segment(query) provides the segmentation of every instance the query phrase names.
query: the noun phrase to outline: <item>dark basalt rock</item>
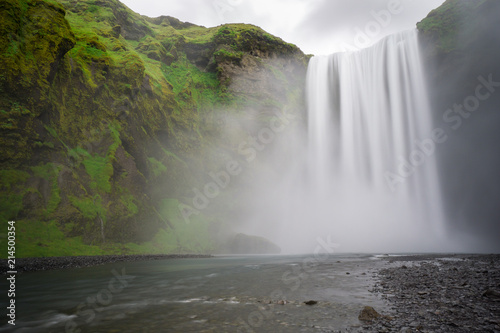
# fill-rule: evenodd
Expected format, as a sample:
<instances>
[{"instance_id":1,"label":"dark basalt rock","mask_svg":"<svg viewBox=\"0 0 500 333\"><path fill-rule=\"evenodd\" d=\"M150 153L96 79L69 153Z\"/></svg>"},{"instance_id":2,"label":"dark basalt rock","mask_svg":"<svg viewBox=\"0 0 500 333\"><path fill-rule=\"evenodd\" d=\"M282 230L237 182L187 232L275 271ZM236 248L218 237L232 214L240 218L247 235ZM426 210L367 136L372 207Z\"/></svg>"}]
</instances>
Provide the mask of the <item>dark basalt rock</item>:
<instances>
[{"instance_id":1,"label":"dark basalt rock","mask_svg":"<svg viewBox=\"0 0 500 333\"><path fill-rule=\"evenodd\" d=\"M265 238L256 236L251 236L244 234L239 233L232 240L229 245L229 249L230 253L235 254L278 254L282 251L278 246Z\"/></svg>"},{"instance_id":2,"label":"dark basalt rock","mask_svg":"<svg viewBox=\"0 0 500 333\"><path fill-rule=\"evenodd\" d=\"M407 332L493 332L500 331L500 309L499 294L497 289L500 284L500 255L488 255L450 256L428 255L391 258L393 267L380 270L378 274L379 281L372 291L378 294L389 303L392 309L390 315L394 320L386 321L379 318L370 310L366 310L360 318L374 318L360 331Z\"/></svg>"}]
</instances>

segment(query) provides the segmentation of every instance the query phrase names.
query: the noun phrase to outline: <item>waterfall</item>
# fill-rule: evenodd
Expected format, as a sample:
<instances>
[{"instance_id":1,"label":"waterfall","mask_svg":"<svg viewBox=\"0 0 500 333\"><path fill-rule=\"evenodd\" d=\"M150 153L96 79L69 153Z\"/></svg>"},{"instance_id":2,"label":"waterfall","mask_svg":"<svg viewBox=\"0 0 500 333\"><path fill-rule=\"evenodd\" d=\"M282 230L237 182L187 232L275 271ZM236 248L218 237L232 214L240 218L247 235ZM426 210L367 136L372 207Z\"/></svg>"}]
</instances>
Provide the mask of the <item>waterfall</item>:
<instances>
[{"instance_id":1,"label":"waterfall","mask_svg":"<svg viewBox=\"0 0 500 333\"><path fill-rule=\"evenodd\" d=\"M307 78L307 129L305 134L294 133L284 140L288 147L293 146L294 159L278 166L279 175L255 181L258 195L254 214L249 218L250 232L266 236L280 245L285 253L309 253L326 248L324 243L333 242L340 245L339 251L366 252L400 252L445 251L449 248L446 243L441 198L437 173L435 152L445 133L433 129L418 41L417 30L390 35L371 47L360 51L313 57L309 64ZM306 144L296 144L300 140Z\"/></svg>"},{"instance_id":2,"label":"waterfall","mask_svg":"<svg viewBox=\"0 0 500 333\"><path fill-rule=\"evenodd\" d=\"M307 183L308 201L314 208L314 222L325 226L332 224L332 231L337 229L340 234L370 232L373 236L386 233L398 237L406 238L403 243L413 242L411 237L424 237L420 241L424 243L434 235L442 233L443 220L434 153L440 133L432 133L431 113L429 108L418 42L418 32L414 30L389 36L370 48L361 51L313 57L310 62L307 79L308 122Z\"/></svg>"}]
</instances>

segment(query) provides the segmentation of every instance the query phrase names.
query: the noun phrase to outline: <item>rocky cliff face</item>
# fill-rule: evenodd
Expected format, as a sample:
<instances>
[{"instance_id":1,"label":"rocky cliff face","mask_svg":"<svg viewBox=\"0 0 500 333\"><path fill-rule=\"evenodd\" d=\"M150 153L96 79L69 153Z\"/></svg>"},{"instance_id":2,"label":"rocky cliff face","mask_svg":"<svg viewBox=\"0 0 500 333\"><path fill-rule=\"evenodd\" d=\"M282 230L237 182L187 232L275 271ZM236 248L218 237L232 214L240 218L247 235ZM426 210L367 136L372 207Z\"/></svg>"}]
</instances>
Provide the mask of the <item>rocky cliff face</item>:
<instances>
[{"instance_id":1,"label":"rocky cliff face","mask_svg":"<svg viewBox=\"0 0 500 333\"><path fill-rule=\"evenodd\" d=\"M264 126L270 117L302 114L303 110L303 89L307 59L298 48L253 26L236 24L210 28L201 27L169 17L147 18L134 13L116 0L1 0L0 5L1 25L0 42L0 220L16 220L19 256L154 252L210 252L217 248L212 236L228 226L226 220L207 211L197 212L187 222L180 207L193 211L192 188L205 183L209 172L245 157L238 154L238 139L252 133L245 121ZM236 121L239 133L227 134Z\"/></svg>"},{"instance_id":2,"label":"rocky cliff face","mask_svg":"<svg viewBox=\"0 0 500 333\"><path fill-rule=\"evenodd\" d=\"M500 2L492 0L448 0L439 8L431 12L418 26L426 46L425 56L429 67L429 81L435 115L435 126L444 129L447 134L447 141L439 146L440 169L449 220L450 232L464 232L474 236L479 236L487 249L498 251L498 235L500 234L498 200L500 196L500 156L498 148L500 137L497 127L500 122L499 108L500 104L500 52L500 20Z\"/></svg>"}]
</instances>

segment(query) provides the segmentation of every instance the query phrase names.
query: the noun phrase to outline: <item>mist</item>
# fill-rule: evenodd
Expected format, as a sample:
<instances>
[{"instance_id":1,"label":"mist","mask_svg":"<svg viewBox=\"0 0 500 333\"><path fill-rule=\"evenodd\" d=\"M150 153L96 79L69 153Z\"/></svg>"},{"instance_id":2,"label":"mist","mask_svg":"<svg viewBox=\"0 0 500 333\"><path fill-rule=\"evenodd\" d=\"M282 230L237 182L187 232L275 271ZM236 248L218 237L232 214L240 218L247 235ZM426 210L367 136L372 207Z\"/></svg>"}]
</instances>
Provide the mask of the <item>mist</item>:
<instances>
[{"instance_id":1,"label":"mist","mask_svg":"<svg viewBox=\"0 0 500 333\"><path fill-rule=\"evenodd\" d=\"M251 99L254 90L266 91L266 95L260 102L214 112L206 124L217 133L218 139L205 150L207 165L189 165L194 178L190 191L184 195L184 202L194 209L217 219L216 240L222 245L239 233L264 237L278 245L283 253L311 253L316 251L359 252L498 252L500 180L497 171L500 167L496 146L500 139L494 126L500 121L498 114L499 95L492 94L472 116L454 120L446 113L457 104L464 103L480 83L500 81L497 59L500 52L497 22L493 27L495 9L486 14L479 30L482 39L474 39L470 26L458 30L458 41L471 49L466 52L451 52L445 57L436 56L435 43L420 36L416 45L407 45L407 37L392 41L399 33L383 39L368 49L311 59L307 82L296 83L295 90L300 96L294 101L289 100L282 81L274 74L277 67L294 77L306 76L295 72L287 59L266 60L255 78L255 73L235 75L228 89L240 97ZM323 67L323 83L312 84L311 64L322 58L334 62L341 58L346 64L361 58L355 67L362 68L362 75L346 65ZM331 116L317 121L329 124L325 127L314 127L312 114L315 109L330 109ZM411 60L393 65L400 48L406 48ZM396 52L390 61L377 53ZM324 106L314 106L316 99L327 98ZM355 112L356 119L348 125L349 112ZM405 175L405 164L410 166L410 175Z\"/></svg>"},{"instance_id":2,"label":"mist","mask_svg":"<svg viewBox=\"0 0 500 333\"><path fill-rule=\"evenodd\" d=\"M322 166L311 170L311 159L315 159L312 145L311 110L311 86L307 83L308 104L303 111L290 117L290 121L284 129L269 135L269 126L255 123L251 127L249 139L238 149L246 170L232 193L238 204L232 215L233 219L230 224L234 231L266 237L280 246L283 253L310 253L324 248L325 241L339 252L498 252L500 180L498 172L500 165L496 146L500 139L495 128L500 121L498 114L499 96L492 93L473 116L461 119L459 128L454 129L458 121L452 122L445 117L447 110L467 100L477 86L488 81L498 82L500 77L497 64L500 42L495 33L499 27L486 22L494 22L493 14L487 14L480 31L483 38L471 43L471 27L459 30L458 40L471 48L468 53L459 53L460 69L455 68L457 54L451 54L446 58L436 58L428 48L428 42L420 38L420 60L426 74L421 78L425 91L420 99L427 99L428 106L416 106L412 112L422 118L422 109L429 108L428 118L417 130L403 126L393 130L411 133L399 139L394 136L380 140L406 140L405 148L401 152L373 151L364 147L374 136L362 139L363 144L350 151L353 157L336 153L345 138L335 136L345 130L332 125L320 140L329 147L325 148L334 158L327 157ZM415 175L399 184L396 192L379 185L366 185L382 180L386 170L396 170L401 157L410 156L418 145L433 137L433 129L437 136L423 166L415 168ZM392 162L386 164L374 173L374 161L383 157L370 157L366 160L356 160L356 154L374 155L391 155ZM359 122L360 132L369 132L377 118ZM364 105L369 108L378 103L376 95ZM361 168L355 172L339 171L339 164L344 168ZM402 106L390 108L392 115L406 108ZM337 88L333 86L325 93L334 96ZM385 84L370 80L373 89ZM345 164L338 158L351 158L351 164ZM394 87L386 93L399 94ZM416 71L410 78L415 85ZM339 101L347 98L337 96ZM347 95L355 96L351 90Z\"/></svg>"},{"instance_id":3,"label":"mist","mask_svg":"<svg viewBox=\"0 0 500 333\"><path fill-rule=\"evenodd\" d=\"M264 236L279 245L284 253L312 253L326 242L340 252L439 252L466 251L478 245L475 240L467 240L468 247L464 247L462 240L455 242L447 237L435 167L435 156L429 156L424 166L417 168L415 176L404 180L399 188L391 190L385 178L387 171L398 167L400 157L411 155L414 151L411 141L415 139L423 140L431 134L430 115L414 116L417 110L428 110L424 84L417 68L408 75L415 87L410 95L406 93L405 80L398 81L399 68L386 68L387 73L376 71L364 81L357 81L355 73L344 78L334 78L353 69L348 66L349 61L357 61L369 71L369 64L362 61L367 58L375 62L374 68L379 68L377 61L384 62L383 54L387 50L398 53L397 45L407 41L401 36L396 39L387 38L375 47L359 52L337 55L347 63L334 75L335 69L327 66L338 58L317 57L310 60L307 81L307 111L304 119L299 118L267 142L260 141L267 128L254 128L254 138L267 145L253 145L254 151L247 151L254 160L249 170L247 182L238 190L240 202L245 203L238 215L239 222L235 228L240 232ZM370 88L376 79L394 80L390 84L395 98L378 98L385 93ZM398 113L408 103L413 104L406 115L400 115L401 122L390 130L394 139L384 133L391 124L391 112ZM351 112L359 112L360 122L342 123L340 119L349 118ZM411 44L407 52L417 57L411 61L420 62L418 51ZM407 122L413 123L412 136L402 130ZM328 82L340 80L330 87ZM401 68L408 66L402 59ZM387 144L386 140L392 140L395 145ZM352 105L359 100L363 105ZM389 106L389 113L383 112ZM407 142L398 146L399 141ZM387 149L397 149L391 153ZM325 64L318 68L320 62Z\"/></svg>"}]
</instances>

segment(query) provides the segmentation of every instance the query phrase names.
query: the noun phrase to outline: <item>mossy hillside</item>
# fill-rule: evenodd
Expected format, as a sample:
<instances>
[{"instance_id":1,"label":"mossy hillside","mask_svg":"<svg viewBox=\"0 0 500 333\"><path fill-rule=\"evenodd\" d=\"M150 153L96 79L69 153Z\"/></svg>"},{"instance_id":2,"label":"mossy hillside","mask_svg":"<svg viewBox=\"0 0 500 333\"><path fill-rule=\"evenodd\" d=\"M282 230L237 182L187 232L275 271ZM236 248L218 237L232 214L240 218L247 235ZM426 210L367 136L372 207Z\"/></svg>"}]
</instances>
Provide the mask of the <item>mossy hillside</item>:
<instances>
[{"instance_id":1,"label":"mossy hillside","mask_svg":"<svg viewBox=\"0 0 500 333\"><path fill-rule=\"evenodd\" d=\"M458 50L462 50L464 45L470 44L470 38L473 38L477 17L476 13L478 8L489 0L477 0L473 1L467 0L447 0L443 5L430 12L426 18L417 24L417 28L425 35L432 39L436 45L438 53L449 53Z\"/></svg>"},{"instance_id":2,"label":"mossy hillside","mask_svg":"<svg viewBox=\"0 0 500 333\"><path fill-rule=\"evenodd\" d=\"M74 44L74 37L68 23L64 18L64 10L61 5L52 1L20 0L6 0L0 2L0 66L2 70L0 74L0 118L2 125L0 129L0 161L1 167L15 167L29 162L38 142L38 134L33 119L42 115L44 110L46 98L59 64L64 55Z\"/></svg>"},{"instance_id":3,"label":"mossy hillside","mask_svg":"<svg viewBox=\"0 0 500 333\"><path fill-rule=\"evenodd\" d=\"M15 219L28 228L57 228L63 233L51 240L45 233L38 233L39 243L26 236L27 255L53 255L59 254L65 239L71 240L72 254L162 252L205 252L211 249L210 230L218 223L200 213L195 217L199 222L181 223L172 198L189 198L191 187L204 181L203 175L218 168L221 162L214 156L200 153L220 139L220 109L229 114L248 105L255 109L268 108L270 104L283 108L299 99L271 100L254 95L251 103L232 89L227 66L236 66L244 72L249 58L264 64L266 57L285 57L302 61L299 49L253 26L233 25L207 29L166 17L151 19L134 13L117 1L5 1L1 3L6 24L0 41L2 69L11 66L1 78L0 116L3 120L1 140L5 143L0 175L3 213L5 219ZM277 64L275 76L285 80L293 76ZM295 97L293 88L286 95Z\"/></svg>"},{"instance_id":4,"label":"mossy hillside","mask_svg":"<svg viewBox=\"0 0 500 333\"><path fill-rule=\"evenodd\" d=\"M430 89L435 92L434 99L443 102L462 98L463 95L467 95L477 86L477 78L479 73L495 75L498 71L499 38L497 33L500 28L498 17L500 10L500 2L493 0L448 0L440 7L433 11L421 22L417 25L423 38L424 54L428 63L434 66L430 71L430 76L439 89ZM436 108L448 108L447 104Z\"/></svg>"},{"instance_id":5,"label":"mossy hillside","mask_svg":"<svg viewBox=\"0 0 500 333\"><path fill-rule=\"evenodd\" d=\"M50 86L50 82L54 77L58 63L62 57L74 44L74 38L68 23L64 18L64 7L54 1L32 0L5 0L0 3L2 24L0 42L0 65L5 68L0 79L2 97L10 96L23 97L28 108L37 106L37 101L45 97ZM43 63L36 61L40 59L44 59Z\"/></svg>"},{"instance_id":6,"label":"mossy hillside","mask_svg":"<svg viewBox=\"0 0 500 333\"><path fill-rule=\"evenodd\" d=\"M36 144L43 144L38 140L38 136L34 128L34 119L38 115L16 101L5 101L0 108L0 132L2 135L0 138L0 151L1 155L0 159L0 163L14 167L18 166L23 162L29 160L33 153Z\"/></svg>"}]
</instances>

